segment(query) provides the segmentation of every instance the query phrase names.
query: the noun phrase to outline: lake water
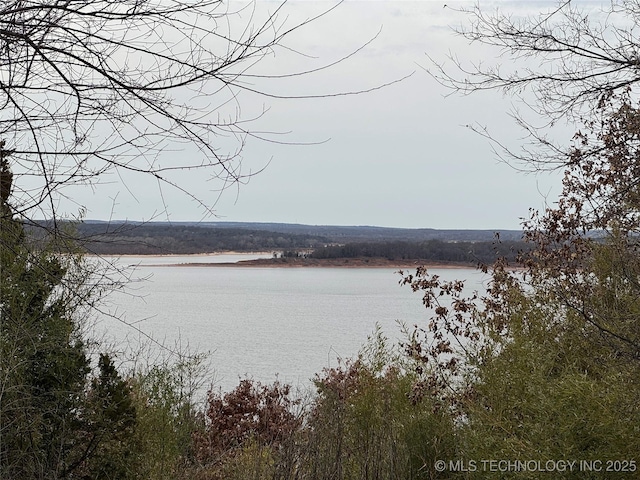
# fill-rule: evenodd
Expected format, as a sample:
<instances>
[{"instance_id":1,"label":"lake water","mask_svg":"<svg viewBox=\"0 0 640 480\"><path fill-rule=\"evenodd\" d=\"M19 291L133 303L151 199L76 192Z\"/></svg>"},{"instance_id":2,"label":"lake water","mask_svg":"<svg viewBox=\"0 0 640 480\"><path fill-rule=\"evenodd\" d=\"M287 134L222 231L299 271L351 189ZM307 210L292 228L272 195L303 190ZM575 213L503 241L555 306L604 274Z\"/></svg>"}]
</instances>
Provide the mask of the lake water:
<instances>
[{"instance_id":1,"label":"lake water","mask_svg":"<svg viewBox=\"0 0 640 480\"><path fill-rule=\"evenodd\" d=\"M326 367L336 367L339 358L354 357L378 324L389 339L395 342L403 340L398 321L409 325L426 323L429 314L422 305L421 295L399 285L400 276L390 268L295 268L179 266L169 266L187 262L226 262L254 257L220 255L207 257L125 257L119 260L122 265L139 264L135 276L148 279L133 284L134 295L116 292L110 296L111 311L121 316L121 321L103 317L97 325L119 342L140 337L138 329L171 347L178 342L194 350L211 352L210 360L215 372L214 385L225 391L232 389L245 375L265 383L277 379L303 388L310 387L312 377ZM437 273L446 279L467 279L470 290L482 288L483 275L472 269L434 269L431 273Z\"/></svg>"}]
</instances>

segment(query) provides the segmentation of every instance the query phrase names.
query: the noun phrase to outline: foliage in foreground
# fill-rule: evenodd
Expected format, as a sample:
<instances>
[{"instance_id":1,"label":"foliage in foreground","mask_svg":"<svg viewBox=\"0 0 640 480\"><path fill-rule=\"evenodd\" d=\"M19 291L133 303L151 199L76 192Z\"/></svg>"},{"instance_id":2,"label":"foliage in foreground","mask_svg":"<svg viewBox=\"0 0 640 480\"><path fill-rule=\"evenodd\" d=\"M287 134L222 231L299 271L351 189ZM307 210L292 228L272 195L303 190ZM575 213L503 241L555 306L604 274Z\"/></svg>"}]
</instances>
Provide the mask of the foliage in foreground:
<instances>
[{"instance_id":1,"label":"foliage in foreground","mask_svg":"<svg viewBox=\"0 0 640 480\"><path fill-rule=\"evenodd\" d=\"M315 479L498 478L539 478L540 471L488 470L481 460L599 462L600 469L589 472L591 478L637 475L637 453L640 449L639 365L640 359L640 193L640 112L627 96L603 100L619 102L617 109L586 125L590 128L576 137L558 205L540 215L534 211L524 233L532 248L520 254L524 270L513 272L504 260L486 269L490 279L486 294L465 297L462 282L444 282L421 267L401 281L421 294L433 318L410 335L403 351L392 348L378 331L356 359L317 375L315 395L302 402L285 384L261 385L245 379L232 393L210 393L205 410L197 407L188 379L195 365L185 361L120 375L109 356L102 354L93 370L80 328L84 319L78 292L86 280L75 256L60 256L55 248L30 247L21 225L12 218L7 202L10 171L2 164L2 301L1 358L2 365L0 467L3 478ZM577 467L562 472L562 478L584 478L586 472Z\"/></svg>"},{"instance_id":2,"label":"foliage in foreground","mask_svg":"<svg viewBox=\"0 0 640 480\"><path fill-rule=\"evenodd\" d=\"M288 386L277 383L267 386L243 379L236 389L225 394L210 393L206 411L205 428L194 436L197 464L191 468L191 478L208 479L328 479L418 479L439 478L434 466L435 459L453 457L456 447L452 417L427 400L417 403L412 402L407 393L416 380L416 373L378 331L369 341L357 359L319 374L314 381L318 392L305 402L293 397Z\"/></svg>"},{"instance_id":3,"label":"foliage in foreground","mask_svg":"<svg viewBox=\"0 0 640 480\"><path fill-rule=\"evenodd\" d=\"M50 242L31 246L22 224L14 218L9 203L13 177L8 166L8 154L0 142L0 182L2 195L0 199L0 370L1 374L0 407L0 477L48 479L69 478L129 478L131 458L137 447L129 441L136 424L136 412L132 402L130 386L115 369L108 354L100 354L96 368L92 369L89 348L82 333L92 292L87 269L83 268L81 258L65 245Z\"/></svg>"},{"instance_id":4,"label":"foliage in foreground","mask_svg":"<svg viewBox=\"0 0 640 480\"><path fill-rule=\"evenodd\" d=\"M442 410L430 398L414 403L408 394L418 378L412 364L387 345L388 341L377 331L357 359L338 368L326 370L323 376L316 377L318 392L309 414L307 454L304 458L305 470L309 478L372 479L417 479L438 478L434 468L435 459L455 457L456 445L452 417Z\"/></svg>"},{"instance_id":5,"label":"foliage in foreground","mask_svg":"<svg viewBox=\"0 0 640 480\"><path fill-rule=\"evenodd\" d=\"M75 246L63 242L60 236L39 236L36 241L26 233L24 225L14 217L11 204L12 174L8 165L9 154L0 141L0 452L0 479L126 479L131 478L176 479L192 459L191 436L200 426L193 401L192 374L202 359L197 356L171 363L167 362L125 374L118 371L111 355L97 352L94 344L86 340L86 327L93 307L99 299L100 285L93 282L92 271L75 251Z\"/></svg>"},{"instance_id":6,"label":"foliage in foreground","mask_svg":"<svg viewBox=\"0 0 640 480\"><path fill-rule=\"evenodd\" d=\"M525 270L511 271L503 261L492 267L486 296L463 297L462 283L442 281L422 268L402 280L424 294L424 302L435 312L427 328L417 331L406 351L417 361L434 366L427 382L419 385L422 395L435 395L447 401L461 422L463 456L468 459L553 460L570 459L620 463L621 474L637 472L636 455L640 448L640 409L636 401L640 392L640 282L640 198L638 194L640 131L640 112L627 96L603 98L602 108L575 138L563 180L564 189L556 206L541 214L534 212L525 226L525 237L534 247L519 258ZM538 478L539 472L503 472L501 477ZM564 478L583 478L584 472L576 470L564 473ZM593 478L610 478L614 471L592 472Z\"/></svg>"}]
</instances>

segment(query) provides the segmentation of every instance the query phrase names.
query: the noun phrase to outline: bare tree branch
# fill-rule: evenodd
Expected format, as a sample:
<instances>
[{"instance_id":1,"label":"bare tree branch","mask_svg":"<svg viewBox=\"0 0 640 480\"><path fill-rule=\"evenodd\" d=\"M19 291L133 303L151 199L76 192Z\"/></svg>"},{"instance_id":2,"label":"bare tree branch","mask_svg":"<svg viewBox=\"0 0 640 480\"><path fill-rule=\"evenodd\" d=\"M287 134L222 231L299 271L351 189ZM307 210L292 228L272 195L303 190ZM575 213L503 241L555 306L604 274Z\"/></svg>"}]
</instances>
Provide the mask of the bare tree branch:
<instances>
[{"instance_id":1,"label":"bare tree branch","mask_svg":"<svg viewBox=\"0 0 640 480\"><path fill-rule=\"evenodd\" d=\"M385 85L376 85L357 92L329 92L291 97L255 85L261 79L293 77L320 71L347 59L368 45L368 41L348 55L311 70L271 75L256 73L255 65L278 50L294 51L285 44L292 33L336 9L339 3L310 18L290 26L284 13L285 3L265 7L255 2L236 6L217 0L99 0L91 2L84 0L10 0L0 8L0 136L13 151L14 195L15 212L25 217L36 208L56 218L56 204L65 185L97 183L107 172L134 172L153 176L160 185L177 189L194 200L206 213L213 214L213 205L194 194L170 173L180 169L201 170L206 177L219 179L225 187L241 181L250 174L242 171L242 149L248 137L266 138L264 133L254 134L243 117L239 95L245 92L271 98L309 98L353 94L375 90ZM158 162L158 154L174 144L193 144L199 153L196 158Z\"/></svg>"},{"instance_id":2,"label":"bare tree branch","mask_svg":"<svg viewBox=\"0 0 640 480\"><path fill-rule=\"evenodd\" d=\"M517 17L499 10L488 14L478 4L472 8L459 10L469 17L471 24L456 31L471 42L497 48L501 57L510 60L507 65L464 64L455 57L449 57L454 65L453 74L444 65L433 62L433 76L445 86L465 94L483 90L498 90L518 96L530 91L536 98L527 104L541 114L556 119L571 115L579 116L599 101L601 97L629 87L636 88L640 80L640 55L636 32L638 24L632 20L640 18L640 7L636 2L625 0L613 0L607 10L597 10L592 6L586 11L572 2L564 0L537 16Z\"/></svg>"}]
</instances>

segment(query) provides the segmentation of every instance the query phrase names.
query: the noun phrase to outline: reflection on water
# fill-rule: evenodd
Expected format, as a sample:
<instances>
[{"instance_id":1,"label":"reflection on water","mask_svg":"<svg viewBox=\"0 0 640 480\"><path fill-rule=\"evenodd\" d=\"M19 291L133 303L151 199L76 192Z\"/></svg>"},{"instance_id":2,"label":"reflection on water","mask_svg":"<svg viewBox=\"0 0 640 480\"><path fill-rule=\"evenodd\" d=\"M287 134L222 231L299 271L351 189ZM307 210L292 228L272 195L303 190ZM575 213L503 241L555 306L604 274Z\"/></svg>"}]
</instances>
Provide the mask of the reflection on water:
<instances>
[{"instance_id":1,"label":"reflection on water","mask_svg":"<svg viewBox=\"0 0 640 480\"><path fill-rule=\"evenodd\" d=\"M141 263L136 272L139 277L149 277L148 281L138 284L135 296L117 292L111 296L111 309L123 314L123 322L132 323L156 339L170 345L179 340L194 350L213 352L211 358L216 374L216 385L227 391L235 386L239 378L247 375L263 382L270 382L276 379L304 387L310 386L310 379L324 368L336 366L338 358L354 357L378 323L391 340L401 341L399 321L409 325L425 323L428 313L422 305L421 296L398 284L400 277L393 269L383 268L354 269L336 268L286 268L153 266L155 257L134 262L128 257L124 264ZM472 269L437 270L443 279L467 278L469 290L481 288L482 274ZM106 318L98 325L119 341L126 337L137 338L137 332L120 321ZM182 263L183 257L162 257L163 264Z\"/></svg>"},{"instance_id":2,"label":"reflection on water","mask_svg":"<svg viewBox=\"0 0 640 480\"><path fill-rule=\"evenodd\" d=\"M118 257L107 256L106 259L110 261L116 261L123 265L159 266L164 265L176 265L198 263L235 263L241 261L272 257L272 252L256 252L254 253L224 253L204 254L182 255L158 255L136 256L125 255Z\"/></svg>"}]
</instances>

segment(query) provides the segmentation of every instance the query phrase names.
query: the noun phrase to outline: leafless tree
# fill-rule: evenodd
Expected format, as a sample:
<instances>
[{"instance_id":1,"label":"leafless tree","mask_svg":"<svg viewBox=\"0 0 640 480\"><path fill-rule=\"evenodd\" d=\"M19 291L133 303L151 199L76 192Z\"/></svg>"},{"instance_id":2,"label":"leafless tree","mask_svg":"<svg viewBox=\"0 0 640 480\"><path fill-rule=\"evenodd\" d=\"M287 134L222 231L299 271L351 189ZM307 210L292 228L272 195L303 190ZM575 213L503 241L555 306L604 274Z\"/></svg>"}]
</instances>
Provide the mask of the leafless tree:
<instances>
[{"instance_id":1,"label":"leafless tree","mask_svg":"<svg viewBox=\"0 0 640 480\"><path fill-rule=\"evenodd\" d=\"M219 179L223 187L243 179L241 151L246 139L253 134L241 111L240 93L248 91L272 98L278 95L255 86L257 79L266 77L251 68L279 49L287 49L286 41L292 33L334 9L337 5L314 17L290 26L284 13L285 3L263 7L256 2L245 4L212 0L7 0L0 7L0 138L7 142L5 149L11 152L14 181L14 213L28 217L38 210L43 216L57 218L56 202L64 186L97 182L108 172L136 172L154 177L160 185L177 189L194 199L207 212L212 213L212 203L197 197L174 177L176 170L202 170L204 176ZM198 147L198 157L157 160L162 149L187 142ZM291 77L311 72L286 73ZM329 95L353 94L358 92L330 93ZM331 67L331 61L318 68Z\"/></svg>"},{"instance_id":2,"label":"leafless tree","mask_svg":"<svg viewBox=\"0 0 640 480\"><path fill-rule=\"evenodd\" d=\"M468 19L456 32L471 42L496 48L497 63L482 61L468 62L458 55L451 55L448 62L438 62L433 58L430 73L441 83L456 92L466 94L487 90L497 90L519 99L542 120L538 127L526 118L526 109L515 113L514 118L531 136L535 148L518 153L506 150L506 158L521 161L537 170L564 166L567 151L553 144L545 133L560 120L583 124L596 106L607 106L603 102L615 94L629 90L633 98L640 85L640 41L637 34L640 23L640 3L630 0L613 0L596 5L590 2L563 0L533 15L520 5L515 13L507 7L490 11L477 3L474 7L459 9ZM476 127L479 132L497 142L501 142L482 128Z\"/></svg>"},{"instance_id":3,"label":"leafless tree","mask_svg":"<svg viewBox=\"0 0 640 480\"><path fill-rule=\"evenodd\" d=\"M505 1L504 10L489 10L479 4L457 10L469 20L456 32L471 42L495 49L497 61L470 62L453 53L444 64L432 59L430 74L453 92L465 95L490 90L513 96L529 109L514 112L514 118L531 137L521 150L513 150L483 127L471 126L498 146L497 151L508 163L532 171L563 169L562 190L556 203L541 212L533 209L524 224L524 237L532 248L518 255L524 271L512 272L504 259L482 269L491 276L485 296L462 297L462 282L444 282L421 267L401 281L424 293L423 303L434 310L427 328L416 329L406 350L413 358L436 367L414 392L418 397L426 392L448 393L451 381L470 357L472 369L477 365L475 354L484 350L495 339L509 339L524 302L536 298L547 333L560 326L567 331L574 324L584 345L575 349L577 355L582 347L593 359L597 350L605 352L603 358L625 359L635 373L640 355L640 333L635 312L640 298L638 242L640 227L640 111L637 104L640 85L640 2L634 1L586 2L563 0L532 15L530 5L517 5L515 13ZM552 141L552 126L567 122L574 131L558 143ZM556 312L544 309L553 304L562 307ZM531 124L529 112L542 123Z\"/></svg>"}]
</instances>

